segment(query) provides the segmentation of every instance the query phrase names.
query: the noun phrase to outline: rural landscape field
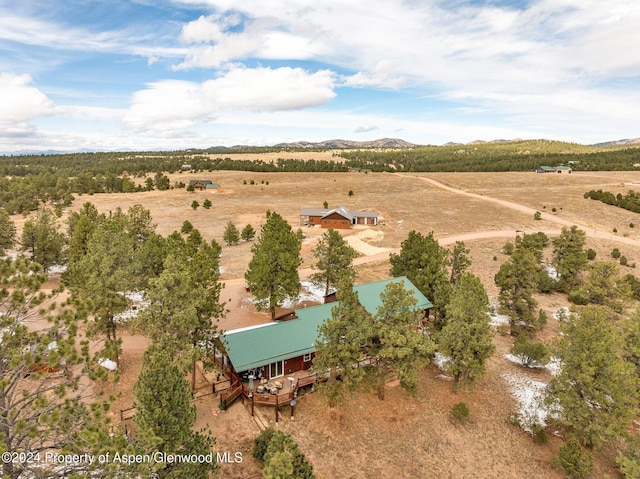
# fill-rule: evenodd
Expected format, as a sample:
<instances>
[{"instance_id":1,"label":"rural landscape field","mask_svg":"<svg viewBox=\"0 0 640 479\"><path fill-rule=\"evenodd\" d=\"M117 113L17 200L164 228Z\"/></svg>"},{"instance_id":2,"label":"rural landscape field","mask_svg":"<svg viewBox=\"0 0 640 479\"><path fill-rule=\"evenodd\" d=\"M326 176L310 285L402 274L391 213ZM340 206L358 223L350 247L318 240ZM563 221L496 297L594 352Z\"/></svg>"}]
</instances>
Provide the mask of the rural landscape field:
<instances>
[{"instance_id":1,"label":"rural landscape field","mask_svg":"<svg viewBox=\"0 0 640 479\"><path fill-rule=\"evenodd\" d=\"M220 185L215 193L178 188L132 193L78 194L57 221L61 226L88 201L102 214L139 205L149 210L157 234L167 236L189 221L207 242L213 240L222 245L220 260L221 299L227 311L217 325L223 331L270 322L269 312L257 311L243 277L252 257L252 241L229 245L223 240L226 224L252 225L259 233L269 211L278 213L295 229L303 230L300 278L305 281L313 271L315 246L325 229L300 225L300 208L343 207L356 210L380 212L378 226L357 225L340 233L359 254L354 262L358 284L390 277L389 254L398 254L410 231L433 235L443 247L451 248L456 241L464 241L471 261L468 271L479 277L497 312L499 288L493 280L508 257L502 247L524 235L542 232L553 240L564 228L575 225L586 233L586 247L594 250L597 259L609 259L614 247L627 259L622 273L639 276L635 264L640 261L640 226L636 228L638 214L583 197L585 192L599 189L622 194L640 190L640 171L576 171L568 175L504 172L441 173L352 171L337 173L217 171L167 173L171 184L208 179ZM554 377L551 368L524 368L508 358L515 337L509 335L504 317L494 312L492 323L494 352L486 364L486 373L469 387L452 389L452 383L436 362L419 371L418 393L410 395L390 379L384 401L378 400L374 389L365 388L348 395L343 403L330 407L322 388L307 391L299 398L293 420L284 406L276 425L273 408L257 406L255 419L241 400L221 411L217 394L196 397L197 418L194 429L207 427L216 439L214 450L241 453L242 461L221 465L216 477L233 478L262 477L262 463L252 457L253 441L264 427L275 427L291 435L321 478L416 477L484 478L565 477L553 459L568 436L561 424L549 423L544 444L539 444L511 418L523 411L536 414L534 397ZM138 332L130 333L126 324L121 326L122 352L119 381L107 377L96 390L106 385L116 398L108 413L115 428L131 425L129 412L136 403L133 388L140 374L149 340ZM535 294L540 308L550 319L535 335L536 340L550 346L561 336L556 312L573 307L564 293ZM621 477L616 461L621 443L610 443L593 451L594 465L593 477ZM469 416L464 421L453 418L451 408L462 401L468 406ZM19 237L30 214L12 216ZM50 290L60 285L60 273L53 273L46 287ZM306 307L322 298L305 295L305 303L288 308ZM315 159L331 159L333 152L315 153ZM543 248L544 259L551 262L552 246ZM301 154L280 152L277 157L300 158ZM210 208L192 207L194 200L200 204L209 199ZM632 312L636 303L629 299L624 311ZM244 157L250 161L262 158L257 152ZM629 432L637 431L640 423L634 421ZM207 384L199 369L198 384Z\"/></svg>"}]
</instances>

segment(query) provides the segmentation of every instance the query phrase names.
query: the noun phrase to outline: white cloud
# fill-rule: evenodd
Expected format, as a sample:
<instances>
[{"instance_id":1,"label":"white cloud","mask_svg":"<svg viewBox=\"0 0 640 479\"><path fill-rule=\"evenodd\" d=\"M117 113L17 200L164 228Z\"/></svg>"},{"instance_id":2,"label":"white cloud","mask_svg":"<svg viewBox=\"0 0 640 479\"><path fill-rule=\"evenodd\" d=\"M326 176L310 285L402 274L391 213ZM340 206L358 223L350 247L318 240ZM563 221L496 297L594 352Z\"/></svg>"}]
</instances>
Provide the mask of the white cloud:
<instances>
[{"instance_id":1,"label":"white cloud","mask_svg":"<svg viewBox=\"0 0 640 479\"><path fill-rule=\"evenodd\" d=\"M125 124L137 129L159 128L164 129L184 129L200 121L213 121L221 111L279 111L300 109L325 104L334 98L334 73L324 70L312 73L299 68L286 67L273 69L260 67L255 69L235 67L217 78L200 83L170 80L161 81L149 85L148 89L136 92L133 96L131 108L124 119Z\"/></svg>"},{"instance_id":2,"label":"white cloud","mask_svg":"<svg viewBox=\"0 0 640 479\"><path fill-rule=\"evenodd\" d=\"M31 85L32 81L30 75L18 75L10 73L0 73L0 134L7 137L29 135L36 131L31 121L37 118L54 114L55 107L51 100L37 88Z\"/></svg>"},{"instance_id":3,"label":"white cloud","mask_svg":"<svg viewBox=\"0 0 640 479\"><path fill-rule=\"evenodd\" d=\"M640 41L640 3L635 0L534 0L521 9L466 3L407 2L382 0L325 1L313 4L293 0L238 2L227 0L210 0L205 2L216 10L216 16L207 17L208 27L199 35L190 37L194 43L180 68L219 67L227 62L266 59L315 60L357 73L344 76L343 85L347 87L380 87L384 88L419 87L436 97L438 93L446 98L465 96L468 101L483 101L489 94L513 95L513 104L522 95L533 93L545 95L575 87L595 90L612 76L640 74L640 51L635 47ZM201 29L203 19L184 29ZM234 19L234 28L229 28L229 17ZM216 31L214 37L206 31Z\"/></svg>"}]
</instances>

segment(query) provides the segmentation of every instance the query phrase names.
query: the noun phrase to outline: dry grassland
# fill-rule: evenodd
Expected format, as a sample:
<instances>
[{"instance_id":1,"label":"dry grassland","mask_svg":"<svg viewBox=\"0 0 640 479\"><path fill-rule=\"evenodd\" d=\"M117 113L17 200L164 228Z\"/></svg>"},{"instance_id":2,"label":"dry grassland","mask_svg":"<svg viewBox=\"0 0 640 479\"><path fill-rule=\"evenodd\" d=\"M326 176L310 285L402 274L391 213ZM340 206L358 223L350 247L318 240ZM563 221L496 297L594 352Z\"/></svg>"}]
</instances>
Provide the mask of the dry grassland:
<instances>
[{"instance_id":1,"label":"dry grassland","mask_svg":"<svg viewBox=\"0 0 640 479\"><path fill-rule=\"evenodd\" d=\"M465 241L473 261L471 271L480 276L491 297L498 295L492 280L505 258L500 252L502 244L514 238L516 230L557 232L562 227L551 218L534 222L532 214L448 191L422 180L426 178L488 197L503 199L551 214L586 229L601 231L600 237L587 239L602 260L616 246L632 262L640 262L640 250L636 244L621 244L615 238L640 240L640 223L636 214L581 197L585 191L601 188L617 193L640 188L640 172L574 173L570 175L540 175L532 173L395 174L379 173L259 173L226 171L199 174L185 173L172 175L170 180L209 179L222 185L217 194L179 190L133 194L81 196L75 200L72 209L79 209L85 200L94 203L100 212L139 203L150 209L159 233L166 236L188 219L207 238L221 242L226 222L231 221L240 228L250 222L258 232L267 209L280 213L292 225L298 228L300 207L345 206L349 208L379 211L382 224L374 229L383 233L372 246L397 249L412 229L426 234L431 231L445 244L450 244L460 235L475 233ZM300 399L295 421L285 419L279 426L293 435L315 467L319 479L384 477L475 478L563 477L550 461L562 441L552 435L548 445L535 445L529 436L508 422L516 407L501 374L518 369L502 357L510 348L511 338L495 335L496 353L490 361L488 373L472 390L453 394L449 383L437 378L439 372L432 368L423 372L418 397L409 399L399 388L389 388L387 400L380 402L373 395L359 394L337 409L329 409L319 393ZM259 430L239 402L226 412L218 412L214 397L198 401L199 425L207 424L218 439L217 450L242 451L246 459L242 464L224 465L221 477L249 477L260 472L259 465L250 457L251 439ZM253 311L243 300L243 276L250 258L250 243L222 248L222 279L228 284L229 314L221 324L225 329L268 320L264 314ZM125 338L125 359L119 408L131 403L130 389L141 367L140 355L146 343L143 338ZM387 260L359 265L359 283L388 277L389 267ZM314 228L303 228L307 236L303 246L304 268L312 266L314 241L324 231ZM598 454L596 477L618 477L611 465L611 450ZM470 420L464 424L453 423L450 414L452 404L464 400L471 410ZM549 311L568 303L562 295L540 296L540 305ZM557 324L552 320L540 337L550 339L557 335ZM194 199L202 204L206 197L214 203L211 209L189 207ZM272 421L270 409L261 412L266 422ZM346 235L358 233L362 228L346 231ZM637 271L626 267L624 273Z\"/></svg>"}]
</instances>

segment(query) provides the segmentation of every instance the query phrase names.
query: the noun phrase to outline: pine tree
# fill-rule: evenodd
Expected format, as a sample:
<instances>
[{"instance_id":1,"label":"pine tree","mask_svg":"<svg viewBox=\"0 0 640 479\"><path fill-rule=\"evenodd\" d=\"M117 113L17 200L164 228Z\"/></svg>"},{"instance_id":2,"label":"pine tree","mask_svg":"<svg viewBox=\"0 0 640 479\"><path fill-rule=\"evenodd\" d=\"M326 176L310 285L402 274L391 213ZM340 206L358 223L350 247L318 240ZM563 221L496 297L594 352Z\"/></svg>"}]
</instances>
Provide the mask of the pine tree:
<instances>
[{"instance_id":1,"label":"pine tree","mask_svg":"<svg viewBox=\"0 0 640 479\"><path fill-rule=\"evenodd\" d=\"M499 300L502 311L510 316L511 334L518 334L521 329L530 330L537 328L535 312L537 303L533 297L538 288L538 264L533 253L529 250L524 248L516 248L508 260L502 264L494 280L500 289Z\"/></svg>"},{"instance_id":2,"label":"pine tree","mask_svg":"<svg viewBox=\"0 0 640 479\"><path fill-rule=\"evenodd\" d=\"M37 212L35 217L29 219L24 223L21 242L23 251L29 252L31 259L36 262L42 265L45 270L52 266L61 262L63 257L63 247L65 242L65 238L63 234L59 232L56 218L53 212L46 208L40 208Z\"/></svg>"},{"instance_id":3,"label":"pine tree","mask_svg":"<svg viewBox=\"0 0 640 479\"><path fill-rule=\"evenodd\" d=\"M478 278L470 273L464 273L454 287L447 309L447 323L437 337L438 349L443 355L449 358L447 365L448 373L453 376L455 383L472 383L485 372L485 363L495 350L492 341L492 334L490 326L489 303L486 291Z\"/></svg>"},{"instance_id":4,"label":"pine tree","mask_svg":"<svg viewBox=\"0 0 640 479\"><path fill-rule=\"evenodd\" d=\"M240 233L237 227L230 221L227 224L225 229L223 233L223 239L227 245L233 245L237 244L240 240Z\"/></svg>"},{"instance_id":5,"label":"pine tree","mask_svg":"<svg viewBox=\"0 0 640 479\"><path fill-rule=\"evenodd\" d=\"M446 312L445 307L449 300L451 286L446 268L448 261L448 252L445 248L441 247L431 231L426 237L415 231L411 231L406 240L402 242L399 255L394 254L390 255L391 275L396 277L405 275L435 306L432 311L435 317L436 328L440 329L445 322Z\"/></svg>"},{"instance_id":6,"label":"pine tree","mask_svg":"<svg viewBox=\"0 0 640 479\"><path fill-rule=\"evenodd\" d=\"M298 269L302 262L300 255L301 237L293 231L288 223L277 213L267 211L267 222L261 227L261 235L251 249L253 254L248 271L244 274L247 284L256 299L256 306L260 309L268 308L273 319L276 309L288 298L298 296L300 288Z\"/></svg>"},{"instance_id":7,"label":"pine tree","mask_svg":"<svg viewBox=\"0 0 640 479\"><path fill-rule=\"evenodd\" d=\"M145 355L144 366L134 387L136 412L134 416L134 421L138 429L136 439L150 451L157 451L169 454L209 454L214 441L209 435L202 432L194 432L192 429L196 419L196 408L191 403L191 390L183 374L183 370L173 360L168 352L160 348L152 346ZM159 478L187 477L206 478L216 467L215 462L206 462L190 461L186 462L168 462L162 465L154 464Z\"/></svg>"},{"instance_id":8,"label":"pine tree","mask_svg":"<svg viewBox=\"0 0 640 479\"><path fill-rule=\"evenodd\" d=\"M14 247L16 236L16 229L15 224L8 213L5 209L0 209L0 256L4 256L7 249L10 249Z\"/></svg>"},{"instance_id":9,"label":"pine tree","mask_svg":"<svg viewBox=\"0 0 640 479\"><path fill-rule=\"evenodd\" d=\"M589 303L599 305L606 306L619 313L623 310L624 301L632 297L632 292L628 282L621 278L619 265L612 261L601 261L593 263L589 269L589 275L585 284L570 293L570 298L577 296L585 298Z\"/></svg>"},{"instance_id":10,"label":"pine tree","mask_svg":"<svg viewBox=\"0 0 640 479\"><path fill-rule=\"evenodd\" d=\"M322 385L329 398L330 405L334 406L344 395L344 387L350 390L355 390L361 385L365 372L363 368L353 368L364 356L363 347L369 339L370 329L372 319L369 314L359 302L357 293L353 290L352 285L347 279L343 279L338 290L339 302L331 309L331 317L318 328L318 340L316 344L316 352L313 363L313 367L320 377L328 375L328 381Z\"/></svg>"},{"instance_id":11,"label":"pine tree","mask_svg":"<svg viewBox=\"0 0 640 479\"><path fill-rule=\"evenodd\" d=\"M89 338L103 340L103 347L96 356L113 360L119 365L121 350L121 341L117 333L117 317L129 307L130 301L124 293L132 290L135 284L131 281L137 268L133 237L127 234L125 218L117 213L102 221L99 227L92 233L86 244L86 253L70 263L68 273L65 278L70 289L74 300L86 307L93 318L89 325L87 332Z\"/></svg>"},{"instance_id":12,"label":"pine tree","mask_svg":"<svg viewBox=\"0 0 640 479\"><path fill-rule=\"evenodd\" d=\"M189 234L193 231L194 227L192 223L190 221L186 220L182 224L180 232L184 234Z\"/></svg>"},{"instance_id":13,"label":"pine tree","mask_svg":"<svg viewBox=\"0 0 640 479\"><path fill-rule=\"evenodd\" d=\"M623 327L624 339L623 358L634 366L638 377L640 380L640 307L638 307L633 314L624 320Z\"/></svg>"},{"instance_id":14,"label":"pine tree","mask_svg":"<svg viewBox=\"0 0 640 479\"><path fill-rule=\"evenodd\" d=\"M454 246L451 252L451 272L450 281L452 285L456 284L460 278L471 264L471 261L468 256L470 252L462 241L457 241Z\"/></svg>"},{"instance_id":15,"label":"pine tree","mask_svg":"<svg viewBox=\"0 0 640 479\"><path fill-rule=\"evenodd\" d=\"M215 243L209 244L203 241L195 251L188 248L177 248L164 260L164 269L158 277L150 280L144 297L150 304L142 310L132 326L134 330L139 328L147 336L152 339L154 346L162 348L179 364L186 370L190 367L192 372L192 387L195 387L196 362L205 359L211 350L216 336L219 332L214 321L225 315L224 305L220 300L221 285L218 281L220 247Z\"/></svg>"},{"instance_id":16,"label":"pine tree","mask_svg":"<svg viewBox=\"0 0 640 479\"><path fill-rule=\"evenodd\" d=\"M578 228L575 225L570 228L563 227L560 236L553 240L554 254L552 262L559 276L559 286L564 292L568 291L577 285L578 275L586 266L588 261L584 248L586 243L586 233Z\"/></svg>"},{"instance_id":17,"label":"pine tree","mask_svg":"<svg viewBox=\"0 0 640 479\"><path fill-rule=\"evenodd\" d=\"M73 464L66 467L48 467L43 459L46 452L72 451L76 454L97 454L115 445L125 454L129 448L119 432L112 437L108 435L107 403L95 402L95 392L88 387L90 373L101 374L81 367L88 364L87 352L77 344L78 312L68 306L51 314L46 314L42 301L48 299L41 289L48 278L39 265L24 258L13 260L8 258L0 260L0 409L0 450L13 454L40 454L42 461L5 461L0 468L4 477L15 479L26 477L62 478L67 477L105 477L91 471L87 463ZM47 325L34 329L24 318ZM111 464L109 469L116 469L117 465Z\"/></svg>"},{"instance_id":18,"label":"pine tree","mask_svg":"<svg viewBox=\"0 0 640 479\"><path fill-rule=\"evenodd\" d=\"M241 239L248 242L253 240L255 236L255 229L249 224L248 224L242 229L241 234Z\"/></svg>"},{"instance_id":19,"label":"pine tree","mask_svg":"<svg viewBox=\"0 0 640 479\"><path fill-rule=\"evenodd\" d=\"M579 440L586 446L597 447L608 443L626 429L635 416L638 393L638 378L632 365L618 357L619 346L617 333L609 317L610 313L606 309L598 307L586 307L581 310L579 315L573 315L563 330L564 335L555 354L562 361L562 370L551 382L548 387L549 398L560 406L558 411L562 422L577 434Z\"/></svg>"},{"instance_id":20,"label":"pine tree","mask_svg":"<svg viewBox=\"0 0 640 479\"><path fill-rule=\"evenodd\" d=\"M339 232L333 229L328 229L319 239L313 254L317 261L315 267L319 272L312 275L311 279L315 283L323 286L325 291L324 296L328 295L331 287L337 287L343 277L352 283L355 279L357 274L353 267L353 260L357 257L358 253L343 239Z\"/></svg>"},{"instance_id":21,"label":"pine tree","mask_svg":"<svg viewBox=\"0 0 640 479\"><path fill-rule=\"evenodd\" d=\"M422 333L418 328L421 322L423 313L416 309L417 301L412 292L405 290L403 282L390 282L381 294L381 305L378 309L371 327L372 334L366 347L368 356L372 358L376 366L374 373L378 386L378 395L380 399L384 399L384 389L388 370L394 371L400 381L400 385L411 394L416 394L417 388L418 368L427 364L435 350L435 345L428 335Z\"/></svg>"}]
</instances>

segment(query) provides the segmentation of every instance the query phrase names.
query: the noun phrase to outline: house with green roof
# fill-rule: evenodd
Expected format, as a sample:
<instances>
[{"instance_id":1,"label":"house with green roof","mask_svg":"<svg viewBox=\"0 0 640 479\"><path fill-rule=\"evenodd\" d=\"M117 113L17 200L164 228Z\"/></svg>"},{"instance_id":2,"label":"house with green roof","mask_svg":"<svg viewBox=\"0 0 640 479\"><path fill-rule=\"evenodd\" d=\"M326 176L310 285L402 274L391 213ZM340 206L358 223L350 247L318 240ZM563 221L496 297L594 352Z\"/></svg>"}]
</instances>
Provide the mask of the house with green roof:
<instances>
[{"instance_id":1,"label":"house with green roof","mask_svg":"<svg viewBox=\"0 0 640 479\"><path fill-rule=\"evenodd\" d=\"M327 303L322 305L298 309L292 319L228 331L221 337L226 353L226 363L234 377L251 375L255 378L270 380L310 369L313 361L319 326L331 317L331 310L337 303ZM375 315L382 303L381 294L390 282L402 282L406 290L412 292L417 301L416 309L424 312L426 318L433 304L404 276L354 286L362 305L370 314Z\"/></svg>"},{"instance_id":2,"label":"house with green roof","mask_svg":"<svg viewBox=\"0 0 640 479\"><path fill-rule=\"evenodd\" d=\"M558 166L554 167L548 166L538 166L535 171L538 173L560 173L558 174L566 173L570 174L572 172L572 168L569 166Z\"/></svg>"}]
</instances>

